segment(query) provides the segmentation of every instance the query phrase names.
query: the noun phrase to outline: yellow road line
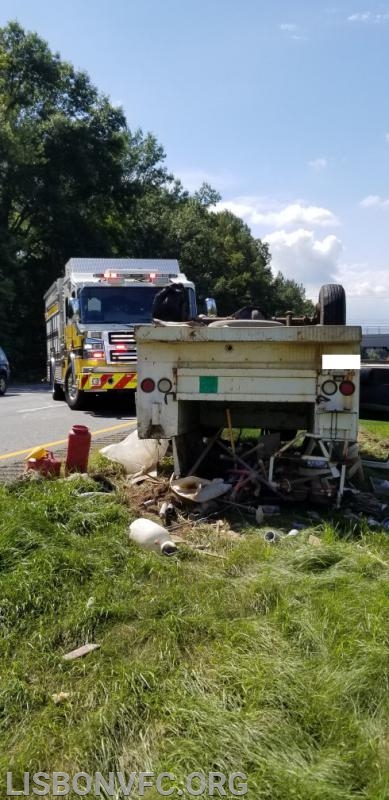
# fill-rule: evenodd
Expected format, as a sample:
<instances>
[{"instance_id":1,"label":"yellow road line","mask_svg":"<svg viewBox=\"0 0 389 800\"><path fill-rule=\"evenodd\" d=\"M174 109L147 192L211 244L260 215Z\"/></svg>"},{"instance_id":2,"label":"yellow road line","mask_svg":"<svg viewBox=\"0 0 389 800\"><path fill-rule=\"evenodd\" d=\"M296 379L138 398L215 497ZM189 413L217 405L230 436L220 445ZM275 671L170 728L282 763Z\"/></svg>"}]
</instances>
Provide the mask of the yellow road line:
<instances>
[{"instance_id":1,"label":"yellow road line","mask_svg":"<svg viewBox=\"0 0 389 800\"><path fill-rule=\"evenodd\" d=\"M67 443L68 439L65 439L49 442L42 444L32 445L27 448L2 455L0 455L0 461L4 460L28 453L29 453L34 449L40 447L47 448ZM132 420L125 423L121 423L116 425L96 430L91 432L92 437L101 434L116 430L131 426L129 425L135 426L136 422Z\"/></svg>"}]
</instances>

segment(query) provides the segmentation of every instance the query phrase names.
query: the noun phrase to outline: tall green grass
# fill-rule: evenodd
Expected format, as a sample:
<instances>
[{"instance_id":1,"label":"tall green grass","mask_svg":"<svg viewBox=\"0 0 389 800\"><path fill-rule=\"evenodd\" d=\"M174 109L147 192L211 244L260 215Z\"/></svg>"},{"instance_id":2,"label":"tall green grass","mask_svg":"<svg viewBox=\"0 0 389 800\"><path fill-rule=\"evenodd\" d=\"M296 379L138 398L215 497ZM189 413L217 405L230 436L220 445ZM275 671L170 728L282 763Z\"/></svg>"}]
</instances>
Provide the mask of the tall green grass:
<instances>
[{"instance_id":1,"label":"tall green grass","mask_svg":"<svg viewBox=\"0 0 389 800\"><path fill-rule=\"evenodd\" d=\"M388 657L389 541L385 533L365 533L357 540L338 538L330 525L319 526L320 547L308 543L308 533L273 546L265 544L257 529L248 529L240 542L222 543L209 527L199 531L225 558L211 558L182 547L178 557L167 559L143 552L126 539L131 512L113 499L80 499L77 492L88 483L76 481L25 484L9 490L0 488L2 515L0 530L0 734L1 738L0 777L12 770L15 788L20 788L22 772L63 770L67 772L171 771L185 794L185 776L192 771L243 771L248 777L248 797L257 800L386 800L389 796L389 662ZM76 662L64 662L61 655L87 641L100 643L101 649ZM52 693L69 692L69 698L56 706ZM154 788L146 796L158 798Z\"/></svg>"}]
</instances>

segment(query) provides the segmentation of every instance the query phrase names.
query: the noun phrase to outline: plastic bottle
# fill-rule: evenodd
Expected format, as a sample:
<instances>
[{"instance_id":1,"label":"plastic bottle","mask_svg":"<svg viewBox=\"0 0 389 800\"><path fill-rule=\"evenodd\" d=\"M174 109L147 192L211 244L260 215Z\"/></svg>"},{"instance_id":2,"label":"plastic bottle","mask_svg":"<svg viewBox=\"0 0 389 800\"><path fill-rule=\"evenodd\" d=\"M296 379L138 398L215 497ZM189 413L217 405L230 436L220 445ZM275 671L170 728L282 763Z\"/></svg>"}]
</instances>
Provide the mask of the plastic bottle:
<instances>
[{"instance_id":1,"label":"plastic bottle","mask_svg":"<svg viewBox=\"0 0 389 800\"><path fill-rule=\"evenodd\" d=\"M90 450L91 434L87 426L74 424L68 436L68 447L65 468L66 474L73 472L87 472L89 452Z\"/></svg>"},{"instance_id":2,"label":"plastic bottle","mask_svg":"<svg viewBox=\"0 0 389 800\"><path fill-rule=\"evenodd\" d=\"M178 550L177 546L169 537L169 533L165 528L146 518L137 518L129 527L129 538L145 549L167 556L172 555Z\"/></svg>"}]
</instances>

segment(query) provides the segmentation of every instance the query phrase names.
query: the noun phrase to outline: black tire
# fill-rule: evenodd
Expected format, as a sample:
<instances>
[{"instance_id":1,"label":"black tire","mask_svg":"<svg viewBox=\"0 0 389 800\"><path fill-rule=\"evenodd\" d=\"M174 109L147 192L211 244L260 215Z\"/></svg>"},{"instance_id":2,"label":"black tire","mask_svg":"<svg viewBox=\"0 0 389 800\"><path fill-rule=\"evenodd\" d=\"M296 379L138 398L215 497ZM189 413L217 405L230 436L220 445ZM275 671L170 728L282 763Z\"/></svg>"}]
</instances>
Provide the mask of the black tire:
<instances>
[{"instance_id":1,"label":"black tire","mask_svg":"<svg viewBox=\"0 0 389 800\"><path fill-rule=\"evenodd\" d=\"M73 373L71 367L69 367L66 374L65 379L65 387L64 392L66 401L68 405L71 410L83 410L85 402L84 393L82 390L77 389L76 385L73 382Z\"/></svg>"},{"instance_id":2,"label":"black tire","mask_svg":"<svg viewBox=\"0 0 389 800\"><path fill-rule=\"evenodd\" d=\"M5 394L7 387L7 378L5 374L4 373L0 373L0 396L2 396Z\"/></svg>"},{"instance_id":3,"label":"black tire","mask_svg":"<svg viewBox=\"0 0 389 800\"><path fill-rule=\"evenodd\" d=\"M59 384L55 382L55 379L54 374L52 368L51 371L51 379L52 397L53 401L64 401L65 399L65 395L63 387Z\"/></svg>"},{"instance_id":4,"label":"black tire","mask_svg":"<svg viewBox=\"0 0 389 800\"><path fill-rule=\"evenodd\" d=\"M342 285L335 284L328 284L321 287L319 295L320 317L320 325L346 325L346 302L345 291Z\"/></svg>"},{"instance_id":5,"label":"black tire","mask_svg":"<svg viewBox=\"0 0 389 800\"><path fill-rule=\"evenodd\" d=\"M56 383L52 383L52 397L53 401L64 401L65 399L65 394L64 390L62 386Z\"/></svg>"}]
</instances>

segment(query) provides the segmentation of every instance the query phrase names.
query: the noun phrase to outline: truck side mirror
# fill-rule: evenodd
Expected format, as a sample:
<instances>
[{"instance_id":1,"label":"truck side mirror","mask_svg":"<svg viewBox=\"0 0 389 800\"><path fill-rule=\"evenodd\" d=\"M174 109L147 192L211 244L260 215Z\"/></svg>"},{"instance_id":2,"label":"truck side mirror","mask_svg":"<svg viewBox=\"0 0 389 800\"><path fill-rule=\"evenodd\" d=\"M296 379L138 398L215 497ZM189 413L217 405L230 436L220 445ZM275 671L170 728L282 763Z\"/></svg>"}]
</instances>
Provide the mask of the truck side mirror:
<instances>
[{"instance_id":1,"label":"truck side mirror","mask_svg":"<svg viewBox=\"0 0 389 800\"><path fill-rule=\"evenodd\" d=\"M206 298L205 301L205 315L208 316L217 316L217 309L216 302L214 298Z\"/></svg>"},{"instance_id":2,"label":"truck side mirror","mask_svg":"<svg viewBox=\"0 0 389 800\"><path fill-rule=\"evenodd\" d=\"M70 298L67 302L67 315L70 320L74 317L78 317L79 315L79 300L76 298Z\"/></svg>"}]
</instances>

